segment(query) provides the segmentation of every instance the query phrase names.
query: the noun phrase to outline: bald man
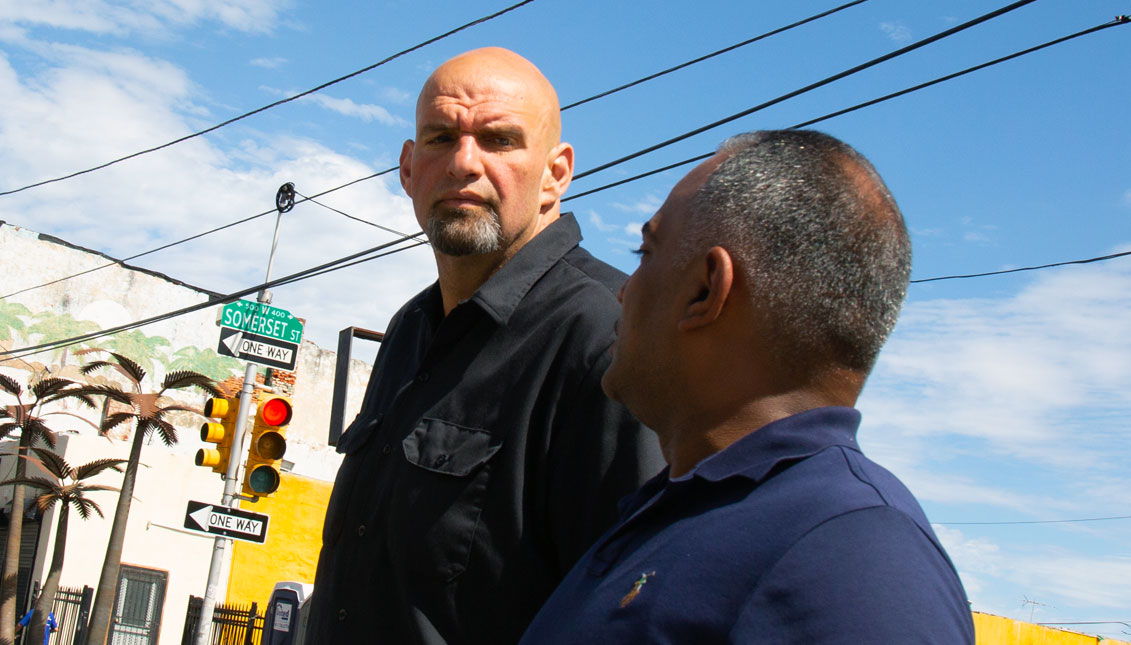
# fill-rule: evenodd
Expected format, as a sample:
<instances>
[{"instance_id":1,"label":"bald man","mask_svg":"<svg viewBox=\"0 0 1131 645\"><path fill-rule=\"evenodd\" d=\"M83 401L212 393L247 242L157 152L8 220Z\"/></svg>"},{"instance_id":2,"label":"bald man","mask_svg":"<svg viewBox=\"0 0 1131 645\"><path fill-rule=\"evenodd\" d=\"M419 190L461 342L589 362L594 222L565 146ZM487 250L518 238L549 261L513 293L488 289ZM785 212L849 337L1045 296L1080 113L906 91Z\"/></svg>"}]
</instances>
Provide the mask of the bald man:
<instances>
[{"instance_id":1,"label":"bald man","mask_svg":"<svg viewBox=\"0 0 1131 645\"><path fill-rule=\"evenodd\" d=\"M602 381L606 391L657 432L669 468L624 501L622 521L598 540L545 605L522 640L523 645L830 643L861 645L974 643L972 617L957 573L914 497L893 475L863 455L855 437L862 415L853 407L904 300L911 266L910 240L897 205L873 167L851 147L825 134L809 131L769 131L737 136L680 181L643 230L640 265L621 290L623 312L612 362Z\"/></svg>"},{"instance_id":2,"label":"bald man","mask_svg":"<svg viewBox=\"0 0 1131 645\"><path fill-rule=\"evenodd\" d=\"M358 416L343 435L337 449L345 454L328 508L305 643L496 644L515 643L544 600L585 549L616 517L616 501L663 467L656 441L622 406L607 399L600 388L619 311L615 295L625 276L579 248L580 230L572 214L561 212L560 198L572 180L573 148L560 140L560 110L554 89L534 65L511 51L493 48L471 51L440 65L424 84L416 108L416 138L403 144L399 177L434 251L439 281L409 301L390 321Z\"/></svg>"}]
</instances>

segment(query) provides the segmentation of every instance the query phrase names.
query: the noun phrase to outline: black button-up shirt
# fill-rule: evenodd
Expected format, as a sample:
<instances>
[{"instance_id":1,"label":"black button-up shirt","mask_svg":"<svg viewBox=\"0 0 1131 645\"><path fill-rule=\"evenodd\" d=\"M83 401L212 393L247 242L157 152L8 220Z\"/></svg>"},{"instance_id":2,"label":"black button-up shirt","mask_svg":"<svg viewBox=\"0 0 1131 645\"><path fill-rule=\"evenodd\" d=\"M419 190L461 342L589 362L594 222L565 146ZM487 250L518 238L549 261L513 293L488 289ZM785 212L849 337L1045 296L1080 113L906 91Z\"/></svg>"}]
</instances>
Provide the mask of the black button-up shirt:
<instances>
[{"instance_id":1,"label":"black button-up shirt","mask_svg":"<svg viewBox=\"0 0 1131 645\"><path fill-rule=\"evenodd\" d=\"M516 642L545 599L582 553L617 518L616 502L664 466L653 434L603 394L600 385L619 310L614 294L625 276L579 247L580 231L573 215L565 214L525 245L470 298L444 316L439 286L433 285L407 303L392 319L374 367L360 414L343 435L337 449L345 454L328 507L306 643L464 643L478 645Z\"/></svg>"}]
</instances>

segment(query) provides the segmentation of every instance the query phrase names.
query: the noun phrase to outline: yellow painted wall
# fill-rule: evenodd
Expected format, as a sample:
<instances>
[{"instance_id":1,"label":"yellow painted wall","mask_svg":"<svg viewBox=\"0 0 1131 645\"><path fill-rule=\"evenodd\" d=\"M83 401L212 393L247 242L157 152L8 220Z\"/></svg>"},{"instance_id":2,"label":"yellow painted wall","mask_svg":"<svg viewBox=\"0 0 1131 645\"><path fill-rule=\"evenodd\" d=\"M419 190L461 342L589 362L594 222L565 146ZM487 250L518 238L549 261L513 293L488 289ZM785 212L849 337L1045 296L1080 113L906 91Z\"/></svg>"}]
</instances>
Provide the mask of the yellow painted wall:
<instances>
[{"instance_id":1,"label":"yellow painted wall","mask_svg":"<svg viewBox=\"0 0 1131 645\"><path fill-rule=\"evenodd\" d=\"M1123 641L1107 639L1077 633L1018 621L989 614L973 612L977 645L1096 645L1100 642L1104 645L1131 645Z\"/></svg>"},{"instance_id":2,"label":"yellow painted wall","mask_svg":"<svg viewBox=\"0 0 1131 645\"><path fill-rule=\"evenodd\" d=\"M242 502L240 508L269 515L267 541L262 545L234 540L234 546L226 602L233 603L257 602L260 608L265 608L276 582L287 580L310 583L314 580L321 543L322 527L332 487L332 483L283 472L279 489L272 497L260 499L255 503Z\"/></svg>"}]
</instances>

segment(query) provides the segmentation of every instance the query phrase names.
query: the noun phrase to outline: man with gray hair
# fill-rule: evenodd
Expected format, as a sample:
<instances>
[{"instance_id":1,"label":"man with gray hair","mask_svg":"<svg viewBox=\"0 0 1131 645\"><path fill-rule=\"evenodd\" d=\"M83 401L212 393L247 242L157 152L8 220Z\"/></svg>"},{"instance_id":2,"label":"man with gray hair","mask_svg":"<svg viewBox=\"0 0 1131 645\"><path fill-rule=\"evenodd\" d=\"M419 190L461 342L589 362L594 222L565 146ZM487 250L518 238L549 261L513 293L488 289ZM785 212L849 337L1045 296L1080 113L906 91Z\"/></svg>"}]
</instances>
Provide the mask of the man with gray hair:
<instances>
[{"instance_id":1,"label":"man with gray hair","mask_svg":"<svg viewBox=\"0 0 1131 645\"><path fill-rule=\"evenodd\" d=\"M541 645L560 643L974 643L972 616L956 571L912 495L893 475L862 455L855 436L861 417L853 407L904 300L910 272L910 242L899 208L871 164L849 146L825 134L809 131L770 131L736 136L677 184L662 207L643 227L640 266L621 289L622 316L603 388L656 432L669 468L621 503L621 521L595 542L543 607L520 642Z\"/></svg>"}]
</instances>

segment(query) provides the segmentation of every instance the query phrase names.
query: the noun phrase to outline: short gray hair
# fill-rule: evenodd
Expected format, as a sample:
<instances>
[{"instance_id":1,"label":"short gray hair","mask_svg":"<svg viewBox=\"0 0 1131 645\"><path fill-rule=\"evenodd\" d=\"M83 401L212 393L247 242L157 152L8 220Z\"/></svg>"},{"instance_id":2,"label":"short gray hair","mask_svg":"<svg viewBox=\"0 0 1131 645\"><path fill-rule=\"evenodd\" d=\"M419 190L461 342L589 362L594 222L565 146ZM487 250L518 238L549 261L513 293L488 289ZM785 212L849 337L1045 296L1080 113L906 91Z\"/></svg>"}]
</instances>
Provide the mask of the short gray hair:
<instances>
[{"instance_id":1,"label":"short gray hair","mask_svg":"<svg viewBox=\"0 0 1131 645\"><path fill-rule=\"evenodd\" d=\"M867 373L895 324L907 291L912 255L909 237L897 204L871 164L850 146L822 132L797 130L751 132L726 140L717 153L724 159L694 196L688 236L681 242L685 259L714 246L725 247L752 288L754 300L768 325L777 361L809 367L836 365Z\"/></svg>"}]
</instances>

